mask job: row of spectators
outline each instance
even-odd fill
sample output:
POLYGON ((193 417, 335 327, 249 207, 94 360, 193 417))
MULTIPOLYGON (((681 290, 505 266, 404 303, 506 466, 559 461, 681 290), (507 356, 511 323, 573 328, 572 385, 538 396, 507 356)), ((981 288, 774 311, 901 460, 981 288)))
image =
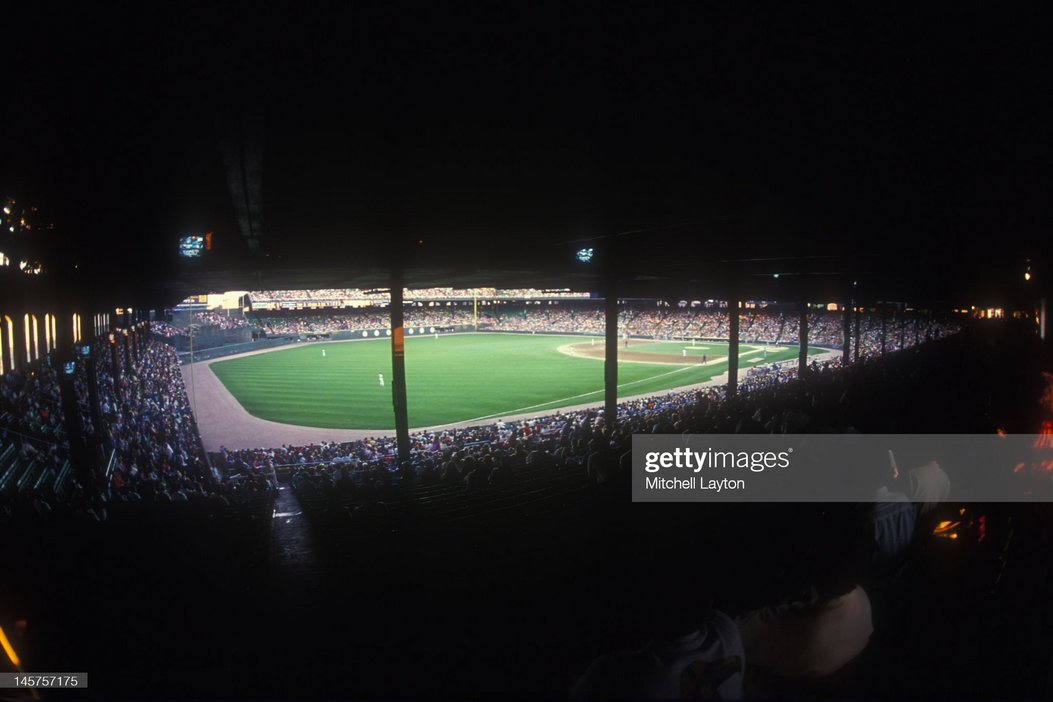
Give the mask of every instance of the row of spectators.
POLYGON ((180 328, 163 321, 155 321, 150 323, 150 329, 153 334, 160 337, 169 338, 185 334, 189 331, 185 327, 180 328))
MULTIPOLYGON (((586 299, 590 298, 590 293, 574 292, 567 290, 546 291, 537 289, 513 289, 479 288, 458 289, 450 288, 430 288, 404 291, 404 298, 408 300, 536 299, 559 298, 586 299)), ((378 302, 387 302, 390 298, 388 292, 369 294, 363 289, 320 289, 316 290, 293 290, 255 291, 248 293, 252 302, 265 304, 302 303, 340 304, 346 301, 370 300, 378 302)))
POLYGON ((151 322, 151 332, 163 337, 168 338, 180 335, 187 335, 191 329, 196 333, 204 327, 214 327, 226 330, 242 329, 253 326, 251 322, 240 315, 229 315, 214 311, 192 312, 191 320, 182 325, 159 321, 151 322))
MULTIPOLYGON (((729 318, 726 310, 671 309, 628 309, 619 312, 619 333, 660 339, 691 338, 723 339, 729 337, 729 318)), ((601 310, 561 307, 528 307, 521 311, 485 317, 493 330, 529 332, 573 332, 601 335, 605 328, 604 316, 601 310)), ((794 345, 799 343, 799 317, 795 314, 745 310, 740 317, 740 340, 745 343, 777 343, 794 345)), ((886 350, 897 350, 913 346, 915 342, 941 338, 960 330, 960 325, 952 322, 933 321, 913 316, 889 316, 885 322, 886 350)), ((843 320, 841 312, 813 312, 809 317, 809 343, 819 346, 841 347, 843 340, 843 320)), ((860 321, 861 356, 876 355, 881 349, 882 319, 878 314, 864 314, 860 321)), ((854 346, 854 325, 851 331, 854 346)))
POLYGON ((214 311, 203 311, 199 312, 193 312, 193 324, 200 326, 215 326, 224 329, 232 329, 243 328, 251 326, 248 320, 244 319, 241 315, 229 315, 214 311))
MULTIPOLYGON (((537 332, 556 332, 583 333, 603 335, 605 326, 603 310, 593 308, 582 308, 542 306, 538 307, 528 307, 523 310, 499 315, 487 316, 486 320, 492 329, 498 331, 537 332)), ((619 314, 619 326, 623 325, 629 314, 624 312, 619 314)))
MULTIPOLYGON (((386 311, 379 311, 373 308, 362 308, 332 315, 321 315, 315 314, 299 317, 261 317, 261 321, 268 334, 328 333, 351 330, 387 330, 390 326, 390 318, 386 311)), ((457 325, 469 325, 473 323, 473 314, 465 309, 451 308, 423 308, 409 307, 405 311, 404 318, 407 326, 428 328, 457 325)))

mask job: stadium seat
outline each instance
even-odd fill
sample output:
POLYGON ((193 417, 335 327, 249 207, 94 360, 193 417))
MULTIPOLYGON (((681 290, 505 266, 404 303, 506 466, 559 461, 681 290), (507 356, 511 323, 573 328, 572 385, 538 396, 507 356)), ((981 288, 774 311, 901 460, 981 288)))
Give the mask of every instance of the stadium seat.
POLYGON ((65 502, 67 496, 69 481, 72 471, 72 463, 68 460, 64 462, 52 487, 53 491, 61 501, 65 502))
POLYGON ((34 460, 31 460, 15 482, 12 491, 20 493, 28 489, 32 486, 39 472, 43 467, 34 460))

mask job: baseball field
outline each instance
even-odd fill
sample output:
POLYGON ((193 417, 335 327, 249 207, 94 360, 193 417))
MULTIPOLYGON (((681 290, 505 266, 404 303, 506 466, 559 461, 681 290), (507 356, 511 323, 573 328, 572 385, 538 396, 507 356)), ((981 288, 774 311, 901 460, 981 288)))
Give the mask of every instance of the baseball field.
MULTIPOLYGON (((483 422, 513 415, 602 401, 604 349, 601 338, 485 333, 406 337, 407 396, 411 426, 420 427, 475 420, 483 422)), ((248 413, 260 418, 291 425, 347 429, 389 429, 393 427, 390 339, 384 338, 347 342, 305 342, 286 349, 211 363, 212 371, 248 413)), ((727 344, 634 340, 619 343, 619 397, 627 397, 701 383, 727 372, 727 344)), ((740 345, 740 369, 797 358, 797 346, 740 345)))

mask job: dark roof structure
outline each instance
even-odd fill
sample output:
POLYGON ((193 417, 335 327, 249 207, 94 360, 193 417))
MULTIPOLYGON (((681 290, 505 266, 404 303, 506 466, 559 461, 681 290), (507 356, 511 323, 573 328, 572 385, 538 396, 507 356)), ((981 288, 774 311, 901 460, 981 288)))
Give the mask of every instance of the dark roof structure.
POLYGON ((9 67, 0 187, 53 213, 56 229, 21 245, 45 262, 52 281, 109 304, 161 307, 206 290, 317 287, 385 287, 392 265, 404 267, 407 286, 601 287, 611 280, 620 296, 835 300, 850 295, 931 305, 1024 304, 1045 279, 1051 135, 1040 108, 1051 51, 1033 17, 954 10, 800 6, 722 7, 711 4, 383 4, 349 7, 172 5, 164 9, 93 9, 61 16, 39 7, 21 8, 3 50, 9 67), (212 232, 213 249, 200 261, 178 258, 177 239, 212 232), (594 264, 578 264, 574 251, 595 248, 594 264), (1030 258, 1036 275, 1026 286, 1022 274, 1030 258))

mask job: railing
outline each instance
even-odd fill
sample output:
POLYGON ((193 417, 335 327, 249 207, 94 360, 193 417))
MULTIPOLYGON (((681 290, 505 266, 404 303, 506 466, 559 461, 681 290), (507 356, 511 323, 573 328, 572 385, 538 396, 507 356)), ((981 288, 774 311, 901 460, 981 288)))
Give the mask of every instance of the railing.
POLYGON ((37 436, 23 433, 8 427, 0 427, 0 432, 16 435, 30 442, 36 449, 36 444, 40 444, 55 447, 62 447, 68 445, 65 443, 61 443, 37 436))
POLYGON ((104 471, 105 478, 107 482, 110 480, 113 469, 116 467, 117 460, 116 451, 114 448, 111 452, 104 471))

